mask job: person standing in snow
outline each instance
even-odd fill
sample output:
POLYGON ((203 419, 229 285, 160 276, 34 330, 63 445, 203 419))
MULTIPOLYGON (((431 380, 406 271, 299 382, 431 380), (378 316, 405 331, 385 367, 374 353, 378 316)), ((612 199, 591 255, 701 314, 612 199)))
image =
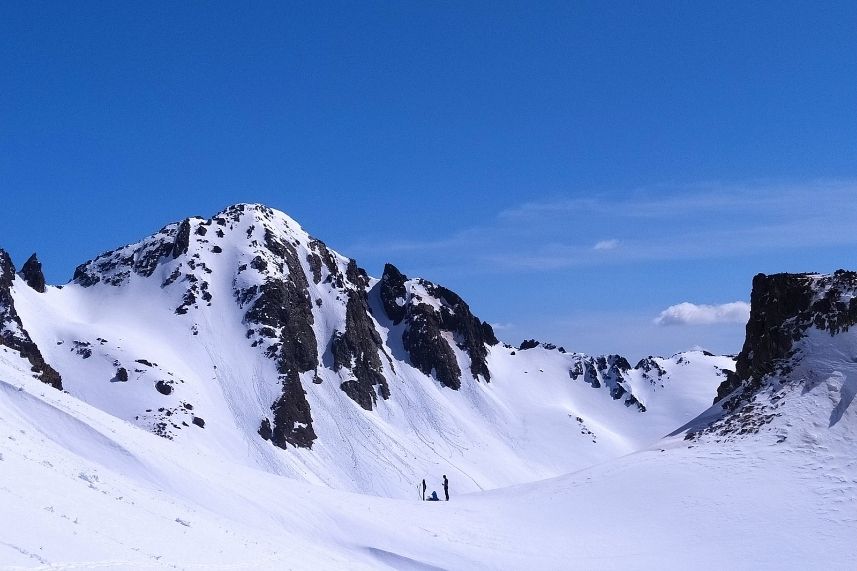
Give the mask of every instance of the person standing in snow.
POLYGON ((443 487, 446 501, 449 501, 448 480, 446 475, 443 475, 443 487))
POLYGON ((421 493, 422 501, 425 501, 425 494, 427 487, 425 479, 423 479, 421 485, 421 493))

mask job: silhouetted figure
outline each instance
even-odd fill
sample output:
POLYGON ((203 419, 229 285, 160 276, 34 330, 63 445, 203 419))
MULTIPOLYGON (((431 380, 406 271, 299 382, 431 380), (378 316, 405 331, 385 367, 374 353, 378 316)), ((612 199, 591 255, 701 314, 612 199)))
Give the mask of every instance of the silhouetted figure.
POLYGON ((425 494, 427 486, 426 483, 425 479, 423 479, 421 485, 420 490, 421 488, 421 493, 422 501, 425 501, 425 494))
POLYGON ((443 487, 446 501, 449 501, 448 480, 446 475, 443 475, 443 487))
POLYGON ((427 501, 440 501, 440 500, 437 495, 437 491, 433 491, 431 495, 428 499, 427 501))

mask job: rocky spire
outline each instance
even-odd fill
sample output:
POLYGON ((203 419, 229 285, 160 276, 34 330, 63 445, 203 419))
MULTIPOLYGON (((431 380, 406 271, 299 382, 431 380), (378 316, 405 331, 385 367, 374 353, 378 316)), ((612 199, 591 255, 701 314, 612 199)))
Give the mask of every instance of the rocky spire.
POLYGON ((37 257, 36 253, 33 253, 27 260, 22 267, 19 275, 31 288, 40 293, 44 293, 46 289, 46 284, 41 263, 37 257))

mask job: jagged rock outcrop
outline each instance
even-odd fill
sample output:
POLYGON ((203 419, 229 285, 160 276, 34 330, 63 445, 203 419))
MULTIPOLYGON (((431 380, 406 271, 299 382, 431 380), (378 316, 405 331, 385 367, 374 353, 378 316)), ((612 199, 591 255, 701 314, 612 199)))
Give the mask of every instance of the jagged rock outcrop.
POLYGON ((454 353, 448 342, 442 336, 442 326, 435 310, 427 304, 421 303, 409 310, 407 327, 402 335, 403 345, 409 355, 411 364, 424 373, 430 375, 433 371, 440 384, 457 391, 461 385, 461 371, 454 353))
POLYGON ((642 372, 642 377, 647 380, 653 385, 662 385, 663 377, 667 376, 664 369, 653 356, 649 356, 642 359, 635 365, 634 369, 642 372))
MULTIPOLYGON (((543 349, 551 351, 556 350, 561 353, 567 353, 566 349, 560 346, 560 347, 552 343, 543 343, 540 341, 533 339, 527 339, 522 341, 517 350, 526 350, 533 349, 537 347, 542 347, 543 349)), ((492 332, 493 335, 493 329, 492 332)))
POLYGON ((572 357, 574 363, 569 370, 569 377, 573 380, 580 378, 592 387, 598 389, 603 387, 607 389, 611 397, 615 400, 623 399, 625 406, 635 406, 642 412, 646 412, 646 407, 633 395, 627 382, 626 375, 631 370, 631 366, 625 358, 619 355, 612 355, 593 357, 581 355, 576 355, 572 357))
POLYGON ((11 291, 15 275, 15 268, 8 253, 0 248, 0 345, 6 346, 17 352, 31 364, 32 372, 36 374, 41 381, 57 389, 62 390, 62 379, 60 374, 46 362, 41 352, 26 330, 16 310, 11 291))
POLYGON ((32 289, 43 294, 46 290, 46 283, 42 268, 42 264, 34 252, 27 260, 22 267, 19 275, 32 289))
MULTIPOLYGON (((751 394, 757 390, 766 376, 775 372, 788 372, 795 342, 799 341, 810 327, 826 331, 833 335, 857 323, 857 272, 840 270, 830 275, 806 274, 759 274, 754 277, 751 296, 751 312, 746 328, 745 342, 736 362, 736 368, 719 387, 715 404, 740 387, 742 393, 751 394)), ((725 404, 734 407, 741 398, 725 404)))
POLYGON ((457 294, 446 288, 421 279, 410 280, 391 264, 386 264, 383 276, 379 284, 379 294, 386 314, 394 324, 405 323, 402 341, 412 364, 426 374, 435 373, 436 377, 443 385, 457 390, 461 384, 461 370, 448 339, 452 340, 459 348, 467 353, 470 359, 470 371, 474 378, 490 381, 491 376, 487 364, 488 347, 499 343, 489 323, 481 321, 473 315, 469 307, 457 294))
POLYGON ((398 270, 393 264, 385 264, 383 273, 380 284, 380 296, 385 312, 394 324, 398 325, 405 317, 407 313, 407 291, 405 285, 407 277, 398 270))
POLYGON ((349 291, 346 309, 346 318, 345 331, 336 333, 332 341, 332 352, 334 359, 334 370, 339 371, 344 368, 350 369, 356 379, 344 381, 340 386, 344 392, 364 409, 371 411, 376 401, 376 385, 381 398, 388 399, 390 395, 388 384, 382 370, 382 362, 379 354, 384 352, 382 340, 371 319, 365 293, 362 289, 349 291))
POLYGON ((270 434, 270 440, 276 445, 284 449, 288 443, 295 447, 310 448, 317 436, 313 428, 313 422, 309 404, 299 378, 295 376, 287 376, 283 379, 283 390, 281 395, 272 406, 274 419, 270 434))
POLYGON ((270 278, 260 287, 250 292, 240 292, 239 297, 254 293, 258 295, 245 315, 245 323, 261 326, 258 331, 261 336, 271 338, 276 341, 268 347, 267 354, 275 359, 283 387, 283 393, 272 406, 274 422, 271 432, 271 440, 276 446, 284 447, 288 444, 301 447, 310 447, 316 436, 312 426, 310 407, 300 381, 300 374, 318 368, 318 350, 316 337, 312 327, 314 321, 307 280, 299 261, 297 252, 292 244, 280 240, 266 229, 265 243, 268 250, 275 257, 273 261, 284 278, 270 278))
POLYGON ((178 229, 171 253, 173 258, 177 258, 181 255, 186 254, 188 250, 190 238, 190 219, 185 219, 180 225, 178 229))
MULTIPOLYGON (((108 251, 76 267, 72 280, 83 287, 91 287, 99 283, 118 287, 126 283, 132 272, 143 277, 150 277, 164 259, 174 259, 187 250, 189 240, 190 218, 181 223, 168 225, 152 236, 140 243, 108 251)), ((172 280, 173 282, 182 274, 178 273, 172 280)))

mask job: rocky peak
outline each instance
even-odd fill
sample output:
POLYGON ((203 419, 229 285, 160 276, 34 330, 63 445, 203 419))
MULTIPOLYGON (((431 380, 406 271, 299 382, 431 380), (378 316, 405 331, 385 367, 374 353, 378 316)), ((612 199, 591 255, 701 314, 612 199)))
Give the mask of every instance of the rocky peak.
POLYGON ((27 260, 22 267, 19 275, 31 288, 40 293, 46 292, 46 281, 42 269, 42 265, 34 252, 27 260))
POLYGON ((758 274, 753 278, 750 315, 746 328, 745 342, 736 362, 736 369, 719 388, 715 403, 720 401, 737 389, 743 394, 751 394, 757 390, 767 375, 776 372, 788 372, 794 352, 795 343, 805 336, 807 330, 812 327, 829 332, 831 336, 857 323, 857 273, 843 270, 839 270, 831 275, 782 273, 772 275, 758 274))
POLYGON ((388 318, 395 324, 405 323, 402 335, 403 345, 409 355, 411 363, 426 374, 434 373, 443 385, 456 390, 461 387, 461 371, 450 341, 470 357, 470 371, 474 378, 490 381, 491 376, 487 364, 488 347, 499 343, 491 326, 475 317, 461 297, 447 288, 419 278, 409 279, 391 264, 386 264, 379 286, 379 295, 388 318))

